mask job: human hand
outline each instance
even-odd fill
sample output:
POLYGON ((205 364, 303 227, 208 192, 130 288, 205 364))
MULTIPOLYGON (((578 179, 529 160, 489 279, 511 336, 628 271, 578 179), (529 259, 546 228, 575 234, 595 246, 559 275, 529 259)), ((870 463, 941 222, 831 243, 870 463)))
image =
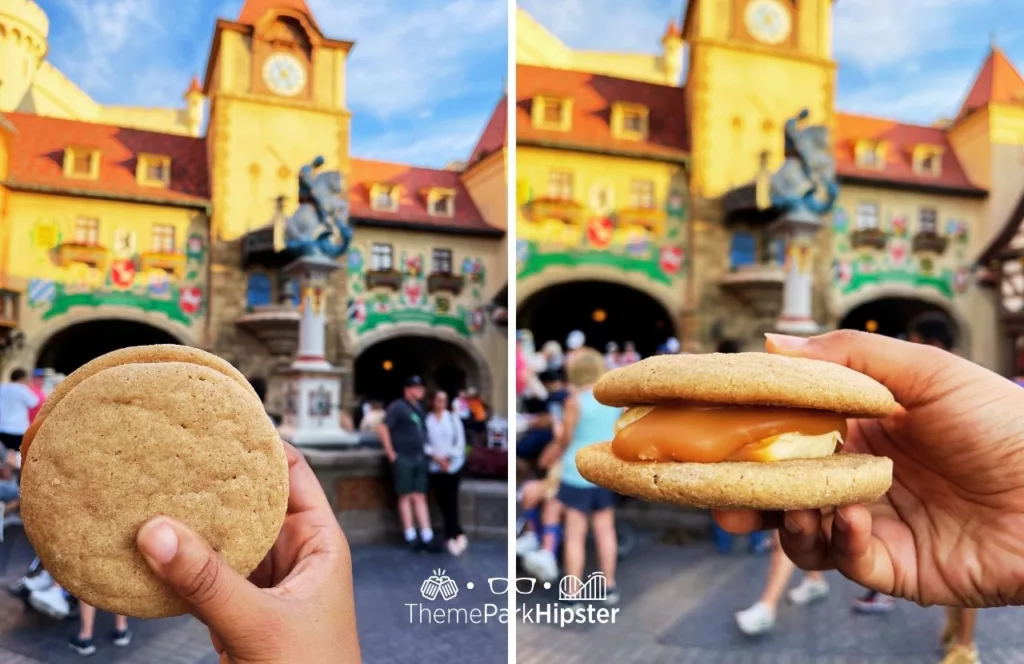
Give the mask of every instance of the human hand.
POLYGON ((842 507, 827 515, 815 510, 774 513, 747 511, 716 511, 713 518, 728 532, 743 533, 780 526, 780 538, 785 552, 799 567, 810 570, 835 569, 867 588, 921 603, 981 607, 1024 604, 1024 451, 1024 389, 978 365, 936 348, 844 329, 807 340, 769 335, 768 352, 828 361, 847 366, 877 380, 889 388, 900 405, 888 419, 850 421, 844 451, 886 456, 894 461, 892 489, 876 504, 842 507))
POLYGON ((137 534, 138 547, 152 570, 192 607, 192 613, 209 628, 211 639, 222 664, 274 664, 279 663, 330 664, 362 662, 356 627, 350 550, 317 478, 299 451, 285 443, 289 467, 290 491, 287 514, 276 544, 247 580, 233 570, 191 529, 167 517, 158 517, 146 523, 137 534))
POLYGON ((398 455, 393 449, 389 448, 385 450, 385 452, 387 457, 390 463, 395 463, 398 455))

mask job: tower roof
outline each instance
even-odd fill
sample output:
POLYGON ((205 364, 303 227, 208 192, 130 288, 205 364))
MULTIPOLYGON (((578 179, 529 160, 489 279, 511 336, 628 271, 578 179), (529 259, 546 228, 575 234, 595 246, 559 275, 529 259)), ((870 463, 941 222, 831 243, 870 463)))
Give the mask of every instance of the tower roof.
POLYGON ((197 76, 193 76, 191 80, 190 84, 186 92, 186 97, 192 94, 197 93, 201 94, 203 90, 202 85, 197 76))
POLYGON ((670 19, 662 36, 662 41, 672 38, 681 38, 682 32, 674 19, 670 19))
POLYGON ((316 25, 316 21, 305 0, 246 0, 238 17, 238 23, 253 25, 269 11, 275 9, 289 9, 303 13, 316 25))
POLYGON ((962 116, 991 103, 1009 103, 1017 101, 1024 101, 1024 79, 1000 48, 993 46, 975 79, 958 114, 962 116))

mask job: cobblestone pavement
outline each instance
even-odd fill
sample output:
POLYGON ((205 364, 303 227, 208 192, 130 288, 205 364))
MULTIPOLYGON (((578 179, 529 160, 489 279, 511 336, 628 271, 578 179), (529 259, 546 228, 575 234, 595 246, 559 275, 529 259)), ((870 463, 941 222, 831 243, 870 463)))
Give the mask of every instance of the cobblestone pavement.
MULTIPOLYGON (((405 663, 434 664, 461 662, 504 662, 507 658, 507 626, 490 617, 486 624, 451 625, 421 622, 418 607, 412 623, 407 603, 422 603, 425 608, 444 607, 470 610, 496 598, 504 606, 505 597, 493 598, 487 590, 487 577, 505 576, 506 556, 503 542, 472 542, 469 551, 459 559, 444 555, 416 554, 394 547, 358 547, 353 550, 357 615, 364 659, 369 664, 405 663), (423 582, 442 569, 457 584, 459 595, 447 601, 439 595, 432 601, 421 598, 420 590, 423 582), (475 592, 464 589, 468 581, 474 581, 475 592)), ((106 637, 114 627, 112 617, 101 613, 97 620, 97 655, 83 659, 67 648, 67 639, 78 626, 73 621, 56 622, 24 608, 21 601, 0 590, 0 664, 65 664, 82 661, 123 664, 218 664, 205 627, 190 617, 150 621, 131 620, 135 638, 128 648, 115 648, 106 637)), ((10 529, 0 549, 0 586, 4 587, 26 570, 33 555, 20 529, 10 529)), ((442 612, 461 618, 461 612, 442 612)))
MULTIPOLYGON (((619 566, 618 585, 623 595, 615 624, 558 627, 550 624, 523 624, 521 614, 517 635, 517 664, 563 663, 715 664, 934 664, 942 658, 936 642, 945 612, 939 607, 922 608, 901 600, 890 614, 863 617, 850 612, 850 601, 862 590, 836 574, 829 574, 830 597, 810 607, 780 606, 776 632, 753 640, 742 635, 735 626, 733 614, 755 602, 764 586, 768 556, 716 555, 710 544, 700 543, 681 547, 645 541, 619 566)), ((979 617, 977 637, 984 664, 1024 663, 1024 608, 984 610, 979 617)), ((520 599, 520 609, 557 601, 557 589, 540 590, 520 599)), ((799 583, 799 571, 790 584, 799 583)))

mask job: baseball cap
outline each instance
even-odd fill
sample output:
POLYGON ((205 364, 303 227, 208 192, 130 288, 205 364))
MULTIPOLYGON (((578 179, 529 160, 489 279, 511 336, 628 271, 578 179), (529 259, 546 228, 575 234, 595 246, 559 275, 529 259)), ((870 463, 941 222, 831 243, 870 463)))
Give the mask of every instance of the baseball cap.
POLYGON ((33 370, 32 375, 35 378, 44 378, 46 375, 46 370, 41 368, 36 368, 38 369, 33 370))
POLYGON ((421 377, 417 375, 413 375, 406 378, 404 385, 406 387, 422 386, 423 384, 421 377))

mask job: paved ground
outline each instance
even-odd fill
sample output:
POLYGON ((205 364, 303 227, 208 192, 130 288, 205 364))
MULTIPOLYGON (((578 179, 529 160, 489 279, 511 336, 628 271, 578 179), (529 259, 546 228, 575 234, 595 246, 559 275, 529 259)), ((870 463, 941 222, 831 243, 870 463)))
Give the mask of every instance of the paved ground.
MULTIPOLYGON (((768 559, 744 554, 717 556, 708 543, 679 547, 645 541, 620 565, 619 584, 623 597, 615 624, 561 627, 545 624, 519 624, 517 638, 518 664, 600 662, 658 664, 679 663, 764 664, 933 664, 942 658, 936 646, 943 615, 942 608, 924 609, 902 601, 885 616, 858 616, 849 611, 850 601, 861 590, 838 575, 830 575, 831 597, 811 608, 781 607, 777 632, 753 641, 741 635, 733 621, 733 613, 750 605, 762 591, 768 559)), ((1024 608, 984 610, 979 619, 978 639, 984 664, 1024 663, 1024 608)), ((557 601, 557 589, 540 590, 520 599, 520 608, 557 601)))
MULTIPOLYGON (((447 664, 457 662, 505 662, 507 658, 507 626, 493 617, 482 623, 485 602, 496 600, 505 607, 505 597, 493 597, 487 589, 487 578, 505 576, 506 558, 503 542, 475 542, 461 559, 443 555, 413 554, 400 549, 385 547, 360 547, 353 550, 357 611, 364 660, 369 664, 387 664, 411 662, 422 664, 447 664), (432 601, 421 597, 421 585, 441 568, 458 587, 458 594, 448 601, 438 593, 432 601), (442 617, 469 621, 472 608, 480 608, 481 621, 476 624, 438 624, 436 620, 428 623, 426 613, 441 606, 467 610, 442 611, 442 617), (417 607, 411 624, 408 603, 423 604, 426 614, 417 607), (474 582, 474 590, 466 590, 467 582, 474 582)), ((85 660, 66 647, 67 638, 78 626, 72 622, 58 623, 23 608, 21 601, 0 590, 0 664, 63 664, 82 661, 123 664, 217 664, 217 657, 210 645, 206 628, 190 617, 153 621, 130 621, 136 638, 128 648, 115 648, 106 637, 112 629, 112 617, 101 614, 96 627, 98 654, 85 660)), ((24 572, 33 556, 20 529, 8 530, 7 541, 0 546, 0 588, 24 572)), ((439 586, 436 582, 428 583, 428 591, 439 586)), ((452 584, 444 584, 450 597, 452 584)))

